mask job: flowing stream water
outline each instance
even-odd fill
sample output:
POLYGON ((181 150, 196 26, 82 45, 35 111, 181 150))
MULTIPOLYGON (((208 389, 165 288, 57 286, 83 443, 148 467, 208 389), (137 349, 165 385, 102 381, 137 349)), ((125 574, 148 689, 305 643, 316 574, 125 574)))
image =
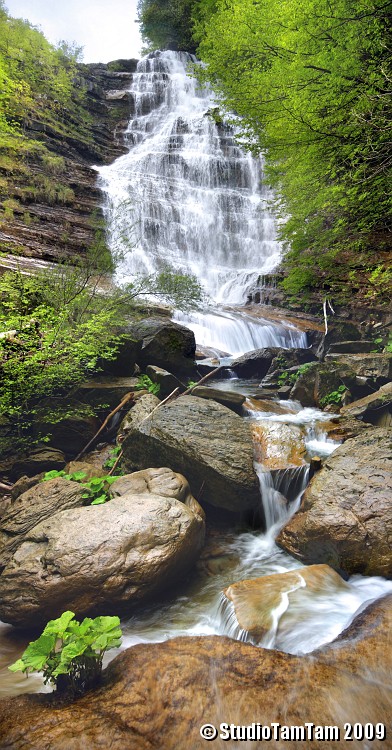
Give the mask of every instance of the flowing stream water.
POLYGON ((176 313, 175 318, 194 330, 199 344, 215 347, 233 355, 263 346, 306 347, 306 336, 294 327, 260 319, 252 319, 237 310, 217 310, 217 304, 240 304, 246 301, 248 288, 263 274, 273 269, 281 258, 281 248, 276 236, 276 223, 268 207, 272 194, 262 183, 262 162, 243 150, 235 140, 235 130, 214 118, 215 103, 210 90, 200 88, 196 79, 187 75, 187 67, 196 61, 189 53, 165 51, 152 53, 139 62, 131 87, 134 112, 126 134, 130 150, 112 164, 99 169, 100 185, 106 196, 106 215, 112 252, 124 256, 117 273, 119 281, 132 281, 138 273, 150 274, 167 268, 196 276, 213 306, 204 312, 188 315, 176 313))
MULTIPOLYGON (((196 80, 187 75, 186 66, 195 60, 189 54, 167 51, 148 55, 139 64, 132 83, 134 112, 128 128, 129 153, 100 169, 100 184, 106 195, 106 212, 111 248, 124 254, 118 273, 119 280, 132 280, 138 273, 152 273, 164 268, 196 274, 211 302, 206 310, 188 315, 177 312, 175 318, 195 331, 197 342, 233 356, 263 346, 306 347, 306 336, 293 326, 251 316, 234 306, 245 301, 248 287, 277 264, 282 253, 276 238, 276 226, 268 207, 270 192, 261 185, 262 161, 244 152, 235 140, 233 128, 218 122, 211 114, 215 104, 209 90, 199 90, 196 80)), ((298 654, 308 652, 336 637, 363 605, 392 590, 392 583, 381 578, 353 576, 344 588, 327 586, 317 593, 303 597, 302 604, 291 606, 287 592, 280 596, 273 610, 273 624, 267 633, 257 641, 239 627, 232 604, 221 592, 234 582, 305 568, 274 544, 277 532, 297 508, 308 479, 310 455, 328 455, 337 445, 326 436, 323 425, 330 416, 295 402, 274 403, 259 410, 248 400, 244 414, 256 430, 296 428, 305 458, 293 467, 289 462, 273 473, 256 456, 255 465, 259 478, 266 529, 263 533, 208 523, 207 545, 193 574, 178 590, 123 623, 123 648, 142 642, 156 642, 179 635, 221 634, 298 654)), ((43 689, 39 676, 27 681, 19 674, 10 674, 5 667, 19 656, 27 642, 9 626, 0 624, 1 691, 9 694, 43 689)), ((233 378, 215 386, 231 389, 246 386, 233 378)))

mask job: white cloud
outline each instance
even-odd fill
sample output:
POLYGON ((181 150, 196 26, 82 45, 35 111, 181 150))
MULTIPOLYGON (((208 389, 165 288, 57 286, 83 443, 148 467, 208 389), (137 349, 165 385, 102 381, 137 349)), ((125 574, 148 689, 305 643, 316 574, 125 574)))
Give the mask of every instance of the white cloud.
POLYGON ((35 25, 40 26, 47 39, 54 44, 61 39, 71 42, 75 41, 79 45, 84 47, 84 62, 107 62, 114 59, 140 57, 141 42, 139 32, 139 27, 135 20, 137 16, 137 0, 61 0, 5 0, 6 6, 11 16, 27 19, 35 25))

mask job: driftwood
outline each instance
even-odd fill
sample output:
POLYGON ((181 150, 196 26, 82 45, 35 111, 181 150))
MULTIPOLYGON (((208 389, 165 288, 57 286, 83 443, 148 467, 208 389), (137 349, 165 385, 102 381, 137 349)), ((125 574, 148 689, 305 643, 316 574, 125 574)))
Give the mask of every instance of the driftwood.
POLYGON ((129 402, 133 401, 134 397, 134 393, 133 391, 126 394, 121 401, 117 407, 107 416, 102 424, 99 429, 88 443, 76 457, 74 460, 77 461, 86 453, 89 448, 96 440, 99 435, 103 430, 106 426, 112 417, 129 402))

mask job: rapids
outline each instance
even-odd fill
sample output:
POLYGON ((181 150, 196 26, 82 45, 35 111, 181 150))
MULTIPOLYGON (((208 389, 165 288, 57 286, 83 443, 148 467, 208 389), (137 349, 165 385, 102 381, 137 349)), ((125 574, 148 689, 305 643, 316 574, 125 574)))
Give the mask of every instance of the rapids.
MULTIPOLYGON (((187 75, 187 64, 197 62, 189 54, 169 51, 152 53, 140 61, 132 83, 133 115, 126 133, 130 151, 110 165, 99 169, 99 184, 106 197, 105 210, 112 252, 122 255, 117 280, 131 280, 139 273, 151 274, 165 268, 197 275, 211 303, 208 309, 187 315, 175 312, 175 319, 193 329, 198 343, 234 355, 263 346, 306 347, 306 336, 292 325, 251 317, 233 306, 246 302, 248 288, 280 261, 281 253, 274 220, 268 208, 271 193, 261 182, 263 163, 243 151, 236 141, 234 127, 223 124, 212 112, 216 106, 210 91, 199 89, 195 79, 187 75)), ((256 424, 261 421, 300 427, 307 461, 295 468, 282 468, 272 474, 261 462, 255 463, 260 483, 260 502, 266 522, 265 533, 208 523, 207 544, 195 571, 179 589, 153 605, 145 607, 123 624, 123 649, 140 642, 159 642, 175 636, 221 634, 253 642, 251 636, 239 628, 232 605, 221 592, 234 582, 305 567, 276 546, 275 537, 280 528, 297 508, 309 477, 309 459, 314 453, 326 455, 338 445, 327 438, 323 425, 331 416, 314 409, 303 409, 299 403, 285 401, 277 411, 256 411, 248 402, 245 418, 256 424)), ((392 590, 392 583, 381 578, 352 576, 348 588, 332 590, 307 599, 300 607, 288 608, 288 598, 283 596, 274 612, 273 627, 258 644, 296 654, 309 652, 336 637, 364 605, 392 590), (279 627, 283 617, 287 625, 279 627)), ((38 675, 26 681, 21 675, 8 672, 6 666, 19 657, 28 640, 8 626, 0 623, 0 670, 3 695, 44 689, 38 675)), ((241 389, 241 383, 234 378, 213 386, 241 389)), ((105 661, 116 656, 112 650, 105 661)))

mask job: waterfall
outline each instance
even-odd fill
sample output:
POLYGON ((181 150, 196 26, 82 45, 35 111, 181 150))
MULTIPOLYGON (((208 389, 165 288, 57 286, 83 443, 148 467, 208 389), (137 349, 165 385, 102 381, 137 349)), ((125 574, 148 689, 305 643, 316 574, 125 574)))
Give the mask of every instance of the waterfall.
POLYGON ((131 279, 137 273, 151 273, 165 267, 197 276, 209 297, 218 302, 242 303, 246 298, 246 290, 263 273, 272 269, 279 262, 281 250, 276 238, 275 221, 266 206, 271 197, 269 189, 261 186, 262 162, 244 151, 236 141, 233 127, 223 124, 214 114, 216 107, 211 91, 206 88, 201 89, 196 79, 187 75, 187 65, 197 62, 194 56, 184 52, 164 51, 151 53, 139 62, 131 86, 134 112, 126 134, 130 150, 111 165, 99 168, 100 184, 108 199, 106 211, 110 232, 110 245, 123 251, 126 255, 119 271, 120 278, 131 279))

